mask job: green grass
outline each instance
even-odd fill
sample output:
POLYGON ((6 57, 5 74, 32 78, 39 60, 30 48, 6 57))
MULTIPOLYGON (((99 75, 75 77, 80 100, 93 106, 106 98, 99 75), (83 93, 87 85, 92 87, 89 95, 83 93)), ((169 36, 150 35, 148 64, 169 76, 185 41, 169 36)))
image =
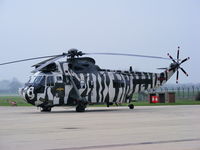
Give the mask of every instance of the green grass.
POLYGON ((12 106, 11 103, 13 101, 15 101, 17 104, 17 106, 32 106, 26 102, 22 97, 18 96, 0 96, 0 106, 12 106))
MULTIPOLYGON (((153 103, 151 104, 147 101, 142 101, 134 102, 132 103, 136 106, 152 106, 169 105, 200 105, 200 101, 190 100, 177 100, 176 103, 161 103, 153 104, 153 103)), ((0 96, 0 106, 13 106, 10 103, 11 101, 15 101, 17 104, 17 106, 32 106, 32 105, 27 103, 22 97, 18 96, 0 96)), ((107 105, 98 104, 100 105, 92 105, 90 106, 104 107, 107 105)), ((119 106, 126 106, 129 104, 122 104, 119 106)))

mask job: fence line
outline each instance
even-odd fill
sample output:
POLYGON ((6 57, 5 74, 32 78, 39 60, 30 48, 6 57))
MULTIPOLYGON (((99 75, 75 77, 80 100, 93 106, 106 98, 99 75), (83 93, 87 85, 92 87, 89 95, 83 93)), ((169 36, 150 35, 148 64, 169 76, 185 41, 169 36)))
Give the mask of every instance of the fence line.
POLYGON ((199 92, 200 94, 200 86, 186 86, 188 87, 183 86, 179 86, 177 87, 161 87, 157 89, 147 91, 138 93, 138 94, 134 96, 134 99, 141 100, 148 100, 148 94, 153 92, 160 93, 171 92, 175 92, 176 98, 178 100, 195 100, 198 94, 199 92))

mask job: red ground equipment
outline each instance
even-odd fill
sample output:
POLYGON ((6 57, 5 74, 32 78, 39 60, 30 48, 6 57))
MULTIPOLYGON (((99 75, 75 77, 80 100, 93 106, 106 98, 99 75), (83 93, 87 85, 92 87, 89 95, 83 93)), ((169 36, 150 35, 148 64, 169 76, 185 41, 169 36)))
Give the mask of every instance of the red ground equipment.
POLYGON ((159 101, 158 100, 158 96, 152 96, 152 103, 158 103, 159 101))

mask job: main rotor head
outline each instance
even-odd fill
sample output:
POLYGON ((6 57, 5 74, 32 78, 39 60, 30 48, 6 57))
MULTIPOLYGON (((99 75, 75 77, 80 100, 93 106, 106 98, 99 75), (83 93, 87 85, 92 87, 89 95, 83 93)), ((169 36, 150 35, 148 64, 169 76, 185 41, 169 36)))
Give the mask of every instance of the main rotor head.
POLYGON ((67 55, 66 53, 67 57, 69 57, 74 58, 75 56, 78 57, 83 55, 86 53, 81 53, 83 52, 78 50, 78 49, 71 48, 73 49, 69 49, 67 55))

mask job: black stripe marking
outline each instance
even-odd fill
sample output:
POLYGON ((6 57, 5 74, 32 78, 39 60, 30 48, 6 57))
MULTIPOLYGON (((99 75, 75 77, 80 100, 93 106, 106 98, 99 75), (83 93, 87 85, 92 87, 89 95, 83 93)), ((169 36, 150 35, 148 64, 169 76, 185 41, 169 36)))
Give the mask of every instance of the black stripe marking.
POLYGON ((134 74, 133 73, 133 77, 132 81, 133 87, 131 97, 134 93, 136 88, 136 82, 135 84, 136 79, 136 75, 134 74))
POLYGON ((127 102, 127 98, 130 86, 129 82, 130 83, 129 79, 128 81, 128 76, 126 75, 124 75, 125 83, 125 91, 124 98, 124 102, 127 102))
MULTIPOLYGON (((122 91, 119 99, 119 102, 122 102, 123 100, 124 88, 125 87, 121 86, 122 90, 121 88, 122 91)), ((120 84, 125 84, 122 76, 124 75, 120 74, 119 75, 121 79, 118 80, 122 80, 119 82, 123 82, 120 84)))
MULTIPOLYGON (((108 89, 109 89, 110 83, 110 79, 108 73, 109 72, 105 72, 106 78, 105 77, 106 81, 106 85, 108 89)), ((108 104, 109 100, 109 90, 108 91, 105 98, 105 102, 107 102, 108 104)))
POLYGON ((156 87, 157 83, 157 74, 153 74, 155 75, 155 80, 154 87, 156 87))
POLYGON ((96 75, 96 92, 97 96, 96 99, 98 104, 100 101, 100 95, 99 97, 100 89, 100 85, 98 79, 98 74, 94 74, 96 75))
MULTIPOLYGON (((114 96, 114 99, 113 102, 116 102, 117 101, 118 95, 119 94, 119 87, 118 86, 115 86, 115 96, 114 96)), ((113 75, 114 75, 114 79, 113 82, 116 82, 117 85, 118 78, 117 77, 115 73, 113 75)), ((113 86, 112 88, 114 88, 113 86)), ((114 85, 113 85, 114 86, 114 85)))
POLYGON ((153 74, 152 73, 148 74, 150 75, 151 83, 151 87, 149 88, 153 88, 153 74))
POLYGON ((90 85, 93 81, 94 83, 91 72, 89 75, 89 88, 90 90, 88 94, 88 101, 91 102, 92 102, 91 96, 92 98, 92 93, 94 86, 93 84, 93 87, 90 85))
POLYGON ((101 102, 105 101, 104 100, 104 96, 103 92, 105 89, 105 82, 104 84, 105 79, 104 74, 100 74, 101 80, 101 88, 102 86, 101 93, 101 97, 102 95, 101 102))

